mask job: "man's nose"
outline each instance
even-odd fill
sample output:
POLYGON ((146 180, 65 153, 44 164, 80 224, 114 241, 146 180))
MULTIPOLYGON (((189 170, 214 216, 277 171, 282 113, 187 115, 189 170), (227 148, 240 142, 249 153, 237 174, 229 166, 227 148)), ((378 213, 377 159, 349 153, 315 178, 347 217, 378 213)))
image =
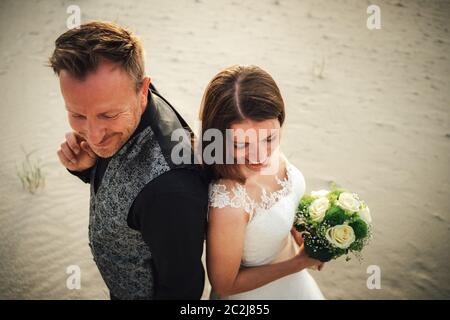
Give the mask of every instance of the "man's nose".
POLYGON ((88 121, 88 128, 87 137, 90 143, 94 144, 100 144, 102 141, 105 135, 106 130, 97 122, 95 121, 88 121))

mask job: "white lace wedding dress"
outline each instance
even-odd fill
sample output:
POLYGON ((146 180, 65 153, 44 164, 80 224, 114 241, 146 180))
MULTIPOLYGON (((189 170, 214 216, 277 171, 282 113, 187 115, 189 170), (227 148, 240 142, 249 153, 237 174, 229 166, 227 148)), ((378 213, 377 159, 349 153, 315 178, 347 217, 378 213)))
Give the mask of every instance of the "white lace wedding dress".
MULTIPOLYGON (((235 207, 242 207, 250 214, 250 219, 246 229, 245 241, 241 265, 247 267, 251 267, 274 263, 289 259, 298 252, 298 247, 290 232, 294 221, 296 208, 305 191, 305 181, 301 172, 286 160, 286 178, 281 180, 275 176, 280 187, 277 191, 269 193, 262 189, 261 201, 256 202, 251 199, 243 186, 237 183, 231 189, 220 183, 211 183, 209 193, 210 206, 221 208, 228 206, 235 207)), ((281 278, 259 288, 231 296, 220 298, 233 300, 244 299, 287 299, 298 299, 303 300, 312 299, 316 300, 324 298, 317 284, 307 270, 302 271, 281 278)))

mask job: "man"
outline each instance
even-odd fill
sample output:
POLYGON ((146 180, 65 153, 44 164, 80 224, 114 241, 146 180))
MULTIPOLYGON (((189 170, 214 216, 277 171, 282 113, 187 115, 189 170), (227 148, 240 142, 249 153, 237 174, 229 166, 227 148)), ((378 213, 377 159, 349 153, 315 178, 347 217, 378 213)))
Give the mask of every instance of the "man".
POLYGON ((61 91, 65 102, 70 124, 74 132, 66 134, 66 139, 57 153, 62 164, 72 173, 91 185, 90 204, 89 241, 93 257, 110 292, 111 299, 200 299, 204 284, 204 270, 201 260, 206 223, 208 182, 197 167, 190 165, 175 165, 171 158, 171 150, 176 142, 171 141, 172 130, 188 127, 186 123, 170 105, 150 84, 150 78, 145 76, 142 46, 137 38, 127 30, 115 24, 102 22, 92 22, 66 32, 55 41, 55 49, 50 59, 50 65, 59 77, 61 91))

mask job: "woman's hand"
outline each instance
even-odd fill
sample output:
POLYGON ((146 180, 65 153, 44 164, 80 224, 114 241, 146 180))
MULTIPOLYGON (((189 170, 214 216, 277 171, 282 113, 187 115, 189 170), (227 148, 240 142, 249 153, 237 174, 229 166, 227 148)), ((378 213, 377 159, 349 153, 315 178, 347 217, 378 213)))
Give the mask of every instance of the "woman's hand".
POLYGON ((304 241, 303 240, 303 233, 300 232, 295 229, 295 227, 292 227, 291 232, 292 235, 299 247, 301 247, 302 246, 304 241))
POLYGON ((296 257, 296 258, 300 260, 301 263, 305 263, 307 264, 306 268, 316 269, 320 271, 322 270, 325 264, 325 263, 322 262, 318 260, 308 257, 304 249, 304 244, 303 233, 298 231, 297 231, 294 226, 291 230, 291 233, 296 242, 300 248, 300 251, 296 257))
POLYGON ((307 255, 305 250, 304 245, 301 245, 299 253, 293 258, 298 262, 299 267, 302 269, 308 268, 312 269, 316 269, 320 271, 323 269, 325 263, 315 259, 311 258, 307 255))

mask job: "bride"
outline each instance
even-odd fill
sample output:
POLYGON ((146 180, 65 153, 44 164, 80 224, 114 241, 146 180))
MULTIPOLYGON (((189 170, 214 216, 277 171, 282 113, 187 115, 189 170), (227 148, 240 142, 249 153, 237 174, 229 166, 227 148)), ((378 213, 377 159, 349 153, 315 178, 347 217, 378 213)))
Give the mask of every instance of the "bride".
MULTIPOLYGON (((223 162, 203 161, 204 167, 213 177, 209 192, 209 206, 207 244, 207 270, 213 293, 221 299, 324 299, 319 287, 306 269, 311 268, 322 269, 323 263, 308 257, 303 248, 301 235, 293 227, 296 208, 306 188, 303 175, 279 150, 281 130, 285 117, 284 103, 277 85, 269 74, 256 66, 233 66, 218 73, 209 84, 204 95, 200 112, 202 124, 202 138, 209 129, 221 130, 223 140, 223 162)), ((208 148, 208 144, 202 141, 202 155, 208 148)))

